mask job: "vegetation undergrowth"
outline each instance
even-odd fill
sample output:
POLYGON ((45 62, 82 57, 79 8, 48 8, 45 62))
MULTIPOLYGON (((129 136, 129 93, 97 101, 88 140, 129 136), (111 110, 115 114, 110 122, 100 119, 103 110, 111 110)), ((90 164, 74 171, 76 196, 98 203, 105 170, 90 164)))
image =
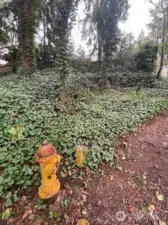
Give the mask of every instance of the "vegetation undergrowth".
POLYGON ((58 77, 50 72, 45 71, 43 74, 38 73, 34 74, 30 77, 22 77, 15 75, 6 76, 1 78, 0 89, 0 163, 0 196, 6 199, 6 206, 9 206, 14 201, 18 201, 18 191, 25 189, 29 186, 39 185, 40 181, 39 171, 39 167, 35 161, 34 156, 40 144, 46 139, 54 145, 58 151, 63 157, 63 164, 61 167, 61 177, 71 176, 75 177, 74 171, 75 163, 75 146, 79 144, 85 145, 87 149, 87 155, 85 163, 86 167, 93 169, 97 167, 103 161, 113 165, 115 141, 116 137, 128 131, 134 130, 136 125, 147 119, 152 115, 159 112, 163 109, 168 106, 168 99, 164 97, 168 96, 168 90, 164 89, 164 92, 159 95, 153 95, 158 89, 147 89, 139 92, 130 90, 119 91, 110 89, 102 92, 100 91, 91 92, 88 90, 84 92, 79 86, 79 92, 74 99, 74 90, 69 89, 71 106, 69 113, 62 112, 59 107, 58 90, 57 86, 59 86, 58 77), (11 133, 11 128, 15 128, 18 132, 23 131, 18 135, 14 134, 15 138, 13 139, 11 133))

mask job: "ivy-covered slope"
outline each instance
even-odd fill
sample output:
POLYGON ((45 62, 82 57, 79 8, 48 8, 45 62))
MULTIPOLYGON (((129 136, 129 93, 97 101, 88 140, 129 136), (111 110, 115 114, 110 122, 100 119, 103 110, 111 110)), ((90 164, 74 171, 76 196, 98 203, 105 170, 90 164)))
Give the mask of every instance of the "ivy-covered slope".
MULTIPOLYGON (((168 99, 160 95, 153 97, 154 90, 151 90, 152 94, 150 96, 150 91, 137 93, 133 91, 119 91, 109 90, 102 93, 83 93, 83 97, 80 96, 80 100, 71 101, 72 106, 71 113, 60 112, 58 101, 57 78, 55 74, 46 73, 44 74, 35 74, 30 77, 21 77, 14 75, 7 76, 1 78, 0 87, 0 182, 0 196, 7 198, 7 205, 10 205, 12 199, 17 200, 17 191, 32 185, 38 185, 40 181, 39 178, 39 168, 34 159, 34 155, 40 144, 46 139, 53 143, 60 153, 64 158, 64 165, 61 166, 61 176, 73 175, 72 169, 75 165, 74 153, 76 144, 84 144, 87 148, 87 155, 85 164, 91 168, 95 168, 103 161, 113 163, 115 140, 117 136, 129 130, 133 130, 137 125, 159 111, 168 106, 168 99), (13 142, 9 130, 13 127, 20 126, 26 130, 17 142, 13 142)), ((164 92, 164 96, 168 96, 168 93, 164 92)))

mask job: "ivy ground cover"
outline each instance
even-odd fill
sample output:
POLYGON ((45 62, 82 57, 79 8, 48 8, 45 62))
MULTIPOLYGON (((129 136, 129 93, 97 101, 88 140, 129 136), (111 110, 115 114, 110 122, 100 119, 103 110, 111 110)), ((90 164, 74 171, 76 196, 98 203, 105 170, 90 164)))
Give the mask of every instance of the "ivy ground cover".
POLYGON ((72 104, 70 112, 63 112, 59 109, 58 80, 56 74, 48 73, 43 74, 37 73, 30 77, 24 77, 13 75, 1 77, 0 88, 0 195, 2 199, 7 199, 6 206, 9 206, 14 201, 18 201, 18 192, 30 186, 39 185, 40 181, 39 168, 34 158, 35 153, 39 146, 45 139, 54 144, 58 151, 63 157, 60 176, 65 177, 70 176, 74 177, 77 176, 74 171, 75 166, 75 146, 81 144, 86 145, 86 156, 85 165, 92 169, 96 168, 102 162, 107 162, 113 165, 114 155, 115 141, 118 136, 128 131, 134 130, 138 124, 148 119, 152 115, 159 112, 168 106, 168 94, 165 90, 163 96, 160 93, 158 97, 152 93, 155 91, 151 89, 151 95, 150 90, 138 92, 129 90, 122 91, 108 90, 103 92, 83 93, 85 95, 78 100, 70 99, 70 103, 72 104), (16 139, 12 139, 11 130, 12 127, 23 130, 16 139))

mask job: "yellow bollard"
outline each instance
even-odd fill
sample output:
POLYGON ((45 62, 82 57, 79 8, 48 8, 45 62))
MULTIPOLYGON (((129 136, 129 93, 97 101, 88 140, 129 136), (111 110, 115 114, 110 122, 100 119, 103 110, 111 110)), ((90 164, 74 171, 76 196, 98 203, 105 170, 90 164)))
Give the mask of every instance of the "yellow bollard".
POLYGON ((78 221, 77 224, 78 225, 89 225, 89 222, 87 220, 83 219, 82 219, 78 221))
POLYGON ((40 147, 36 153, 35 157, 37 162, 40 164, 42 179, 42 183, 39 189, 39 197, 42 199, 48 199, 52 197, 59 192, 60 188, 60 183, 58 179, 57 178, 56 173, 62 157, 59 155, 57 153, 53 145, 52 144, 48 144, 48 141, 44 141, 44 142, 40 147))
POLYGON ((75 154, 76 158, 77 166, 81 168, 85 165, 83 165, 85 158, 85 147, 82 145, 78 146, 76 148, 76 153, 75 154))

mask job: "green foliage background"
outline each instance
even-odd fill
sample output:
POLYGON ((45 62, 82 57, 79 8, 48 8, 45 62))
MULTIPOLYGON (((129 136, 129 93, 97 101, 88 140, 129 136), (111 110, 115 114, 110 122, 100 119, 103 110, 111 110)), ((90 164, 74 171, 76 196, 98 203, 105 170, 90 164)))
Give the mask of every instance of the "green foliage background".
POLYGON ((158 44, 157 44, 152 41, 145 41, 147 42, 140 43, 138 51, 135 55, 135 57, 136 67, 138 71, 143 71, 150 72, 154 71, 155 66, 157 58, 158 48, 159 48, 158 44))

